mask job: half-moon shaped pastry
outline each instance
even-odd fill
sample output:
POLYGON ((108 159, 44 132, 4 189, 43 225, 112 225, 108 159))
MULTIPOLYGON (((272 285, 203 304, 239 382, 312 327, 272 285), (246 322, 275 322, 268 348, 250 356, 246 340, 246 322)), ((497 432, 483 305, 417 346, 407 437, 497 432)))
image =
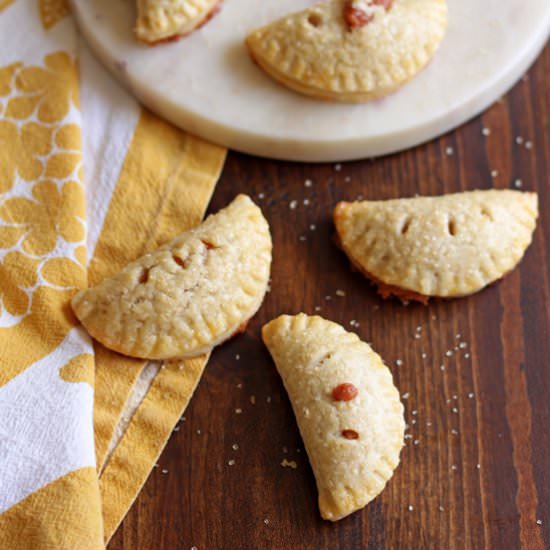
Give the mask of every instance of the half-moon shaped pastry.
POLYGON ((262 69, 274 79, 297 92, 317 98, 348 102, 364 102, 390 94, 415 76, 430 60, 438 48, 444 36, 447 23, 447 0, 329 0, 300 12, 291 14, 254 31, 248 36, 246 42, 252 57, 262 69))
POLYGON ((137 0, 138 14, 135 30, 136 35, 140 40, 150 44, 177 39, 188 34, 205 23, 216 13, 222 0, 137 0))
POLYGON ((361 341, 357 335, 345 331, 340 325, 317 316, 308 316, 302 313, 294 316, 283 315, 263 326, 262 337, 272 356, 288 393, 317 483, 321 516, 325 519, 336 521, 362 508, 382 491, 398 465, 400 452, 404 442, 405 425, 402 405, 390 371, 367 343, 361 341))
POLYGON ((518 264, 531 241, 538 214, 537 194, 508 190, 479 190, 435 197, 421 197, 383 201, 341 202, 335 207, 334 220, 340 246, 356 268, 378 285, 382 296, 396 295, 404 301, 415 300, 426 303, 430 296, 449 298, 472 294, 502 277, 518 264))
POLYGON ((125 267, 121 272, 96 286, 76 294, 72 301, 73 310, 90 335, 108 348, 129 356, 150 359, 188 358, 205 353, 232 336, 256 313, 262 302, 267 288, 270 271, 272 243, 268 224, 259 208, 246 195, 239 195, 225 208, 207 218, 201 225, 180 235, 154 252, 149 253, 125 267))

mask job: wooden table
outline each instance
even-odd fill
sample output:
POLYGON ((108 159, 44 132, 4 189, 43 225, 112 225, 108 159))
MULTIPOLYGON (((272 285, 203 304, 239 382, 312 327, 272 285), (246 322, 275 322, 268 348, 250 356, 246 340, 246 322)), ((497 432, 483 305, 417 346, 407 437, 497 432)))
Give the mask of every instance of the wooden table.
POLYGON ((211 205, 212 212, 224 206, 238 192, 247 192, 260 204, 271 224, 274 242, 273 284, 263 306, 245 333, 215 351, 186 414, 128 516, 110 544, 110 550, 265 549, 485 549, 497 550, 550 548, 550 85, 550 49, 549 45, 525 79, 481 117, 434 142, 394 156, 339 165, 308 165, 262 160, 231 152, 211 205), (285 391, 259 335, 262 324, 283 312, 318 313, 349 327, 351 319, 361 323, 355 330, 378 351, 390 367, 403 398, 410 430, 399 468, 383 493, 362 511, 334 525, 319 518, 315 483, 285 391), (483 188, 518 188, 539 192, 541 217, 533 242, 519 268, 498 283, 469 298, 404 307, 396 301, 382 301, 332 243, 331 211, 338 200, 381 199, 483 188), (297 461, 297 469, 280 467, 284 458, 297 461))

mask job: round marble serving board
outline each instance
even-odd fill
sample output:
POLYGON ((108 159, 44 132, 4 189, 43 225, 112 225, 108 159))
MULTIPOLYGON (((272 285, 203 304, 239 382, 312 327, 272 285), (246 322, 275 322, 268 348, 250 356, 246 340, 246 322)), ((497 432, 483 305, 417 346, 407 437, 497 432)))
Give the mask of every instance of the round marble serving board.
POLYGON ((449 0, 449 27, 442 46, 429 66, 401 90, 383 99, 363 105, 337 104, 307 98, 288 90, 270 79, 250 59, 243 41, 250 30, 283 15, 315 3, 310 0, 225 0, 220 12, 202 28, 176 42, 149 47, 136 41, 132 32, 136 15, 135 0, 72 0, 73 10, 81 30, 94 52, 119 80, 144 104, 173 123, 208 140, 251 154, 298 161, 338 161, 377 156, 405 149, 431 139, 457 126, 482 111, 508 90, 536 58, 550 34, 550 0, 544 0, 449 0))

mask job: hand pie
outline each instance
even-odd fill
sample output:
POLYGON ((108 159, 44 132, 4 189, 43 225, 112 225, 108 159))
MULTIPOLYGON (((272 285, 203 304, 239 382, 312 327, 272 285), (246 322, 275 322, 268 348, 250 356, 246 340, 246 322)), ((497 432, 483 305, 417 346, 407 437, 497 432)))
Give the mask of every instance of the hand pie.
POLYGON ((264 326, 262 330, 262 337, 274 360, 289 396, 317 483, 321 516, 325 519, 336 521, 362 508, 382 491, 399 462, 400 451, 403 445, 405 425, 402 405, 390 371, 375 352, 356 335, 345 331, 340 325, 317 316, 308 316, 302 313, 295 316, 282 315, 264 326))
POLYGON ((187 358, 205 353, 235 334, 258 310, 266 292, 270 271, 272 245, 268 224, 258 207, 246 195, 239 195, 224 209, 209 217, 199 226, 178 236, 167 244, 128 265, 119 273, 96 286, 75 295, 72 302, 74 312, 91 336, 110 349, 131 356, 149 359, 187 358))
POLYGON ((135 33, 139 39, 150 44, 177 39, 188 34, 208 21, 216 12, 222 0, 138 0, 138 16, 135 29, 135 33))
POLYGON ((502 277, 518 264, 531 241, 538 214, 537 194, 508 190, 479 190, 436 197, 423 197, 382 201, 342 202, 337 205, 333 215, 340 245, 355 267, 377 284, 383 297, 396 295, 404 301, 415 300, 426 303, 430 296, 450 298, 472 294, 502 277))
POLYGON ((302 11, 289 15, 251 33, 246 41, 251 56, 271 77, 297 92, 317 98, 348 102, 365 102, 390 94, 416 75, 430 60, 442 41, 447 23, 447 0, 329 0, 302 11))

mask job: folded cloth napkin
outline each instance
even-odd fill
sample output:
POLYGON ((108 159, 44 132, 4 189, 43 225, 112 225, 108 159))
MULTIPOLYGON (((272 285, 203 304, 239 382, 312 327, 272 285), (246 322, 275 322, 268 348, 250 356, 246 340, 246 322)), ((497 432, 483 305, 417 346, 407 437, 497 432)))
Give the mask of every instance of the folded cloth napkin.
POLYGON ((4 549, 97 549, 105 546, 136 497, 187 404, 206 364, 206 357, 163 364, 125 358, 91 342, 71 312, 70 299, 76 291, 117 271, 122 265, 201 221, 222 167, 226 151, 183 132, 144 110, 105 73, 80 40, 64 0, 0 0, 0 291, 0 547, 4 549))

